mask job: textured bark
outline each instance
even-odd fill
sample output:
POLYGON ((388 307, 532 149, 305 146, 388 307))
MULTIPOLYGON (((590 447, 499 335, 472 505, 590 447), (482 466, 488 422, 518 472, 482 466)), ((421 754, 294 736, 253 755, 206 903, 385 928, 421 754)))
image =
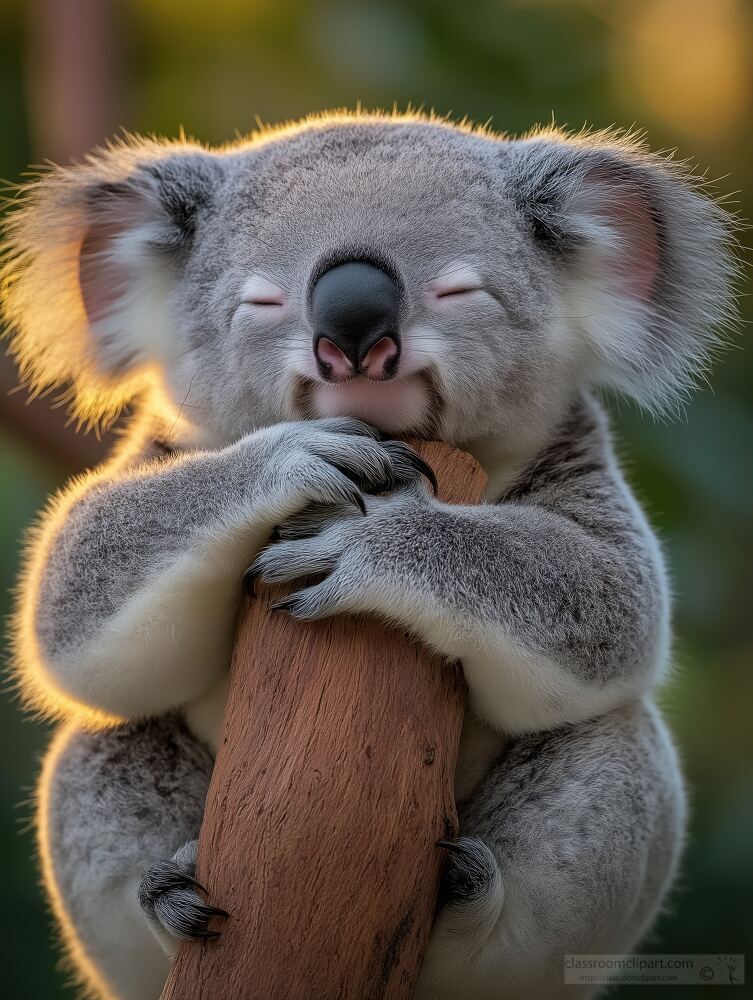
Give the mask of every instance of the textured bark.
MULTIPOLYGON (((198 878, 209 890, 211 901, 231 912, 217 941, 181 945, 162 1000, 352 1000, 408 998, 412 995, 433 918, 443 855, 435 841, 456 835, 453 778, 464 705, 464 687, 459 667, 449 666, 404 635, 369 619, 340 618, 316 623, 300 623, 283 614, 269 614, 269 605, 282 596, 281 588, 258 587, 258 596, 241 610, 224 724, 200 839, 198 878)), ((458 503, 476 503, 484 496, 485 476, 470 456, 436 442, 413 442, 438 473, 440 499, 458 503)))

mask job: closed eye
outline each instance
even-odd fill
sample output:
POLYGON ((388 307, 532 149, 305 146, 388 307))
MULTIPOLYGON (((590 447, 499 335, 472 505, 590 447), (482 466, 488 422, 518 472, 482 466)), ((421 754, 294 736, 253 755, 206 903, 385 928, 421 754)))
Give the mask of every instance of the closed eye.
POLYGON ((450 303, 476 294, 485 292, 483 277, 475 268, 460 262, 454 266, 448 268, 429 283, 427 289, 430 298, 435 302, 443 302, 450 303))
POLYGON ((466 295, 479 291, 483 291, 483 289, 479 287, 463 287, 444 290, 438 290, 435 296, 439 299, 444 299, 466 295))
POLYGON ((281 298, 259 297, 255 297, 253 298, 245 298, 242 300, 244 304, 267 307, 282 307, 285 303, 281 298))
POLYGON ((241 304, 271 311, 278 310, 285 306, 288 300, 283 288, 259 273, 249 277, 241 291, 241 304))

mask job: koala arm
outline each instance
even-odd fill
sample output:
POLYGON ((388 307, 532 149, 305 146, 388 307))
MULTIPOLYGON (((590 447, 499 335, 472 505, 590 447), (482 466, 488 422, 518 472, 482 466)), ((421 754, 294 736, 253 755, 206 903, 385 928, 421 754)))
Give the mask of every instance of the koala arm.
POLYGON ((185 703, 205 692, 228 664, 242 571, 278 522, 313 502, 338 502, 363 507, 359 485, 385 484, 395 472, 388 445, 377 442, 364 424, 346 419, 331 419, 305 424, 282 424, 249 435, 230 447, 215 451, 197 451, 141 463, 109 475, 96 474, 71 489, 52 516, 53 523, 40 535, 21 599, 21 657, 34 695, 49 703, 61 698, 121 717, 147 716, 185 703))
POLYGON ((552 445, 531 465, 500 502, 475 508, 442 504, 415 487, 388 498, 369 498, 369 516, 360 524, 344 512, 309 511, 282 527, 282 541, 259 554, 253 569, 266 580, 285 580, 319 571, 329 574, 323 582, 293 595, 286 604, 293 615, 310 619, 341 612, 372 613, 405 627, 447 657, 462 660, 472 709, 494 726, 511 734, 549 727, 596 715, 651 685, 662 662, 667 638, 666 595, 659 553, 648 528, 613 464, 601 418, 590 402, 579 405, 552 445))

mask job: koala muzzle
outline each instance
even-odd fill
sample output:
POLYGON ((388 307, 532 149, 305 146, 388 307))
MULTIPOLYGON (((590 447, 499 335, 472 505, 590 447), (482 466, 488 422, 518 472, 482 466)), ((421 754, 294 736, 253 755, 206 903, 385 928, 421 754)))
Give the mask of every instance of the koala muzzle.
POLYGON ((399 319, 400 292, 397 284, 385 271, 374 265, 363 261, 349 261, 327 270, 317 281, 312 292, 311 309, 314 332, 313 348, 320 374, 327 381, 343 381, 358 375, 377 381, 388 380, 396 374, 400 354, 399 319))

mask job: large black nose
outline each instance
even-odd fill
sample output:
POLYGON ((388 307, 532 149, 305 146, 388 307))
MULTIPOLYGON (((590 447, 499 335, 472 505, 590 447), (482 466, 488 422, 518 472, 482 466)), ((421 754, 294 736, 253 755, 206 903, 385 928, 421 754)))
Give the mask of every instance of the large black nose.
POLYGON ((400 296, 397 284, 385 271, 374 265, 363 261, 349 261, 332 268, 318 279, 313 289, 311 305, 314 334, 313 346, 320 374, 330 381, 341 381, 359 373, 375 380, 389 379, 396 373, 400 352, 400 342, 398 329, 400 296))

